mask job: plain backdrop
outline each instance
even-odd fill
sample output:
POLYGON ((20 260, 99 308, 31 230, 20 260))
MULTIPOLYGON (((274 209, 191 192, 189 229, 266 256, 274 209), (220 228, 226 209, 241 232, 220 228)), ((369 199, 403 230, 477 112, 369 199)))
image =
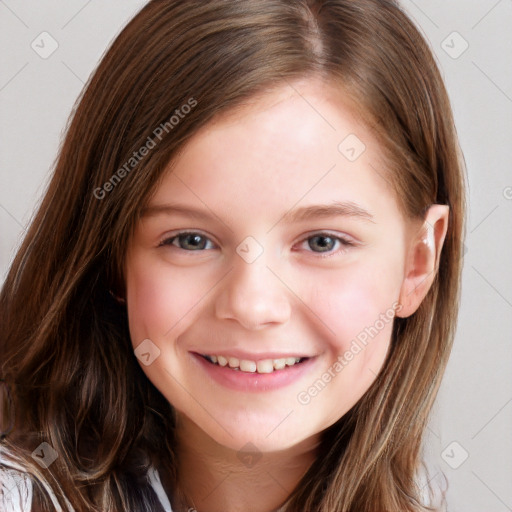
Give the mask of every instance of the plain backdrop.
MULTIPOLYGON (((437 479, 443 472, 449 481, 448 510, 452 512, 512 512, 512 383, 510 378, 512 366, 512 142, 512 0, 402 0, 402 4, 431 44, 446 82, 452 103, 461 144, 467 164, 469 211, 463 279, 463 297, 455 346, 431 423, 426 448, 437 479)), ((48 181, 68 115, 85 82, 109 44, 127 21, 145 2, 141 0, 38 0, 0 0, 0 284, 4 277, 14 254, 48 181)))

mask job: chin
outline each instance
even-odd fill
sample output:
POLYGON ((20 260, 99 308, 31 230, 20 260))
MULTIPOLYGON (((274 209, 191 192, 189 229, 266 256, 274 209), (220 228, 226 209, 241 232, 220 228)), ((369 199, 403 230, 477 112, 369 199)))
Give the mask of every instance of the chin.
POLYGON ((241 450, 246 451, 257 451, 262 453, 275 452, 288 449, 300 443, 315 434, 314 430, 308 432, 304 430, 304 425, 294 425, 291 421, 294 411, 287 417, 288 411, 276 422, 273 417, 267 421, 261 415, 257 424, 248 420, 233 422, 223 422, 223 428, 218 425, 209 425, 202 429, 207 435, 220 445, 233 450, 237 452, 241 450), (286 421, 290 423, 285 426, 286 421))

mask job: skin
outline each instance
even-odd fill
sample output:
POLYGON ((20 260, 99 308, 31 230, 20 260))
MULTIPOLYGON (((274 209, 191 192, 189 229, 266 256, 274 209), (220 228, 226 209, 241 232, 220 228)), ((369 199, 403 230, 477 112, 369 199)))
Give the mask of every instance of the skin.
POLYGON ((381 150, 366 128, 354 116, 341 94, 319 79, 309 78, 279 87, 255 99, 241 110, 219 117, 196 133, 177 157, 149 202, 149 207, 177 203, 207 212, 208 219, 197 219, 184 214, 148 210, 136 227, 125 260, 126 298, 131 336, 134 348, 147 338, 161 351, 157 358, 142 370, 178 412, 178 454, 180 483, 198 512, 273 511, 284 501, 314 460, 320 432, 340 419, 367 391, 384 363, 391 339, 392 321, 387 322, 362 350, 306 405, 296 398, 307 389, 347 351, 358 334, 398 303, 400 317, 413 314, 432 285, 447 227, 448 207, 436 204, 429 209, 424 222, 404 219, 383 172, 381 150), (193 361, 191 353, 224 354, 235 348, 250 352, 281 351, 315 357, 309 371, 298 380, 280 389, 255 393, 229 389, 210 379, 193 361), (290 209, 347 200, 370 212, 372 220, 351 216, 333 216, 290 223, 283 217, 290 209), (348 134, 356 134, 367 148, 353 163, 337 149, 348 134), (247 236, 254 237, 264 252, 250 264, 235 251, 247 236), (179 230, 193 231, 205 236, 198 251, 175 236, 179 230), (257 448, 260 459, 250 467, 236 455, 249 442, 257 448), (327 239, 327 253, 314 235, 324 231, 353 243, 347 247, 335 239, 327 239))

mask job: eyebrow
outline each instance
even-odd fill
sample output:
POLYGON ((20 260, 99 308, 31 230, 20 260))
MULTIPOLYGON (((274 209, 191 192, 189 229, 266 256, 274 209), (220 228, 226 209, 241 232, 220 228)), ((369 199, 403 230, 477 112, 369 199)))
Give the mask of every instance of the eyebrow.
POLYGON ((321 218, 340 216, 347 217, 353 217, 357 219, 373 222, 374 216, 368 211, 352 202, 342 202, 336 201, 327 205, 313 205, 290 210, 280 219, 286 223, 295 223, 303 221, 321 218))
MULTIPOLYGON (((278 222, 295 223, 316 219, 339 216, 350 217, 374 223, 374 216, 368 211, 352 202, 342 202, 336 201, 330 204, 312 205, 293 209, 285 213, 278 222)), ((164 214, 171 214, 175 213, 187 215, 195 219, 204 220, 210 219, 212 216, 217 217, 213 212, 211 214, 205 211, 182 205, 176 204, 158 204, 145 207, 141 213, 142 218, 164 214)))

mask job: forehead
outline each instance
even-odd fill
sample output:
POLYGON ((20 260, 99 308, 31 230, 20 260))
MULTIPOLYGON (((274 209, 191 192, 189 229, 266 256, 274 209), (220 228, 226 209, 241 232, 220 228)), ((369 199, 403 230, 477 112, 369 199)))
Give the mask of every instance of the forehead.
POLYGON ((204 205, 218 211, 232 208, 248 211, 281 208, 285 210, 297 204, 328 203, 332 201, 353 201, 372 211, 379 207, 389 208, 394 199, 383 163, 381 148, 350 106, 349 100, 337 89, 318 80, 303 80, 294 83, 285 84, 250 99, 243 107, 221 115, 201 128, 188 142, 170 164, 168 174, 153 197, 150 204, 158 204, 177 199, 204 205))

